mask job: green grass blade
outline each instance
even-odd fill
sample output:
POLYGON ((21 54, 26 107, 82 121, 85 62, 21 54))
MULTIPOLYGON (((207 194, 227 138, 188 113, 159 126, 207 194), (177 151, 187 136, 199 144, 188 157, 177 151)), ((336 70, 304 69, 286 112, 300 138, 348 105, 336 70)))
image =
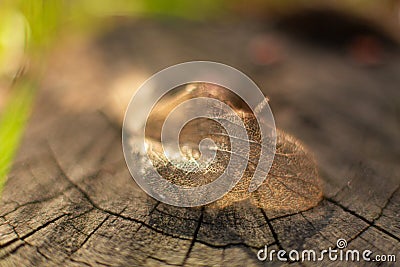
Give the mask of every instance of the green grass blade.
POLYGON ((0 193, 2 192, 4 184, 5 184, 7 175, 10 169, 14 157, 21 139, 26 122, 30 114, 35 88, 31 82, 20 82, 12 88, 13 91, 6 106, 3 111, 0 117, 0 193))

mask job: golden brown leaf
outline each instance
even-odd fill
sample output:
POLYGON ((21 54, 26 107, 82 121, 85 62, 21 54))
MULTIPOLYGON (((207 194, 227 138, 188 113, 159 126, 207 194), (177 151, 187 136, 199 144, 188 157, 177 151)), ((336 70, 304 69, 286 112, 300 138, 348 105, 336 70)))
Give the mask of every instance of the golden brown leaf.
POLYGON ((163 177, 171 182, 182 186, 191 187, 203 185, 211 182, 218 178, 224 171, 231 155, 229 137, 223 127, 215 121, 208 119, 197 119, 190 122, 183 128, 179 138, 182 153, 182 157, 189 160, 177 160, 172 165, 165 156, 161 142, 161 128, 165 119, 175 106, 190 98, 199 97, 211 97, 219 100, 231 106, 243 121, 250 141, 250 155, 246 170, 243 174, 241 179, 232 190, 219 200, 209 205, 216 207, 222 207, 247 199, 255 205, 266 210, 295 212, 304 210, 316 205, 322 197, 321 183, 319 178, 315 161, 300 142, 293 137, 281 131, 277 131, 277 141, 275 158, 270 170, 265 170, 267 178, 261 186, 255 191, 250 193, 248 188, 259 159, 262 142, 259 128, 256 118, 245 103, 227 89, 214 85, 199 83, 189 85, 184 88, 179 88, 162 99, 153 109, 146 126, 146 136, 149 149, 148 154, 157 170, 163 177), (197 145, 205 138, 211 138, 217 147, 216 157, 212 163, 205 169, 198 168, 197 159, 201 156, 197 145), (180 169, 180 164, 186 164, 184 170, 180 169))

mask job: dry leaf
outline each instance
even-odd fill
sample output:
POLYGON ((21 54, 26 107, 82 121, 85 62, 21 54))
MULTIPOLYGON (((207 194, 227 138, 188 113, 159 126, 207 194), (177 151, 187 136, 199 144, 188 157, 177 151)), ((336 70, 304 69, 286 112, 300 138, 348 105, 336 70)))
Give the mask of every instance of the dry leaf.
POLYGON ((250 193, 248 189, 250 181, 257 166, 261 148, 266 142, 261 142, 260 130, 255 117, 248 107, 241 99, 225 88, 209 84, 197 83, 176 89, 162 98, 153 109, 146 126, 146 138, 148 146, 148 155, 157 171, 166 179, 173 183, 183 186, 192 187, 203 185, 211 182, 218 178, 224 171, 229 161, 231 154, 229 137, 223 127, 218 123, 209 119, 197 119, 190 122, 183 128, 179 138, 182 154, 182 159, 177 159, 172 163, 166 158, 161 142, 161 129, 164 121, 169 113, 179 104, 190 98, 201 97, 215 98, 231 106, 243 121, 250 141, 250 154, 248 164, 245 172, 231 175, 241 175, 241 179, 232 190, 219 200, 209 205, 216 207, 223 207, 238 201, 248 199, 254 204, 267 210, 282 211, 301 211, 316 205, 322 197, 321 185, 314 160, 299 141, 281 131, 277 132, 276 154, 270 171, 265 170, 267 178, 261 186, 254 192, 250 193), (217 147, 215 160, 204 169, 199 168, 198 160, 200 156, 199 142, 205 138, 211 138, 217 147))

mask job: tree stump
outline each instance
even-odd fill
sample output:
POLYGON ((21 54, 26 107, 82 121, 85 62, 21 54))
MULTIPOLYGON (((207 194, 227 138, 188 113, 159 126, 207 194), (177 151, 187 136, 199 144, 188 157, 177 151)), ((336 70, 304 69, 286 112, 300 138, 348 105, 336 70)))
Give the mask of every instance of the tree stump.
MULTIPOLYGON (((399 115, 400 53, 389 50, 384 64, 373 68, 360 67, 339 51, 326 50, 290 38, 283 33, 253 22, 230 25, 192 22, 183 24, 142 21, 130 22, 122 21, 119 26, 93 39, 71 38, 63 41, 52 55, 33 113, 3 193, 0 209, 0 265, 11 266, 261 266, 271 263, 258 261, 256 253, 267 244, 270 249, 313 249, 320 250, 335 246, 339 238, 346 239, 349 249, 368 249, 377 254, 395 254, 400 261, 400 170, 399 115), (260 87, 269 98, 277 126, 302 140, 315 156, 324 189, 324 199, 316 206, 305 211, 293 213, 265 211, 244 201, 219 209, 204 208, 177 208, 157 202, 141 190, 131 178, 122 155, 120 119, 135 85, 163 67, 195 59, 205 59, 229 64, 247 73, 260 87), (282 61, 267 66, 255 65, 247 54, 250 41, 262 34, 279 41, 282 61), (109 102, 122 90, 129 93, 117 95, 116 105, 109 102)), ((307 261, 284 263, 292 265, 315 265, 307 261)), ((325 261, 326 265, 341 266, 341 262, 325 261)))

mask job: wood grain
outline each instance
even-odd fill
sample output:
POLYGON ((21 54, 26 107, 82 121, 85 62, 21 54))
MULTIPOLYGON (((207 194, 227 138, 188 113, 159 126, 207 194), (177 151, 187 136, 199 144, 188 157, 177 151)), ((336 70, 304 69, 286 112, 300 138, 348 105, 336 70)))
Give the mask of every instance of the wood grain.
MULTIPOLYGON (((325 249, 336 244, 337 238, 345 238, 352 249, 369 249, 378 254, 396 254, 400 261, 400 176, 399 110, 400 58, 397 51, 389 51, 384 65, 373 68, 361 68, 339 51, 330 51, 291 39, 283 33, 265 29, 264 25, 251 22, 231 26, 224 24, 191 23, 175 25, 160 22, 139 21, 134 23, 126 22, 109 32, 92 40, 73 39, 60 45, 53 55, 22 144, 2 196, 0 211, 0 265, 11 266, 262 266, 255 253, 265 245, 278 249, 325 249), (130 89, 133 82, 129 77, 141 77, 176 63, 195 59, 204 59, 223 62, 243 70, 257 82, 268 97, 278 126, 303 141, 314 155, 323 181, 324 198, 316 207, 296 213, 266 211, 245 201, 219 209, 206 207, 185 209, 164 205, 147 196, 134 182, 130 176, 122 155, 119 121, 126 99, 114 108, 108 99, 122 86, 130 89), (280 39, 285 60, 273 66, 260 66, 253 64, 246 53, 249 40, 261 34, 280 39)), ((295 262, 287 264, 313 266, 308 262, 295 262)), ((335 266, 341 262, 326 262, 335 266)))

